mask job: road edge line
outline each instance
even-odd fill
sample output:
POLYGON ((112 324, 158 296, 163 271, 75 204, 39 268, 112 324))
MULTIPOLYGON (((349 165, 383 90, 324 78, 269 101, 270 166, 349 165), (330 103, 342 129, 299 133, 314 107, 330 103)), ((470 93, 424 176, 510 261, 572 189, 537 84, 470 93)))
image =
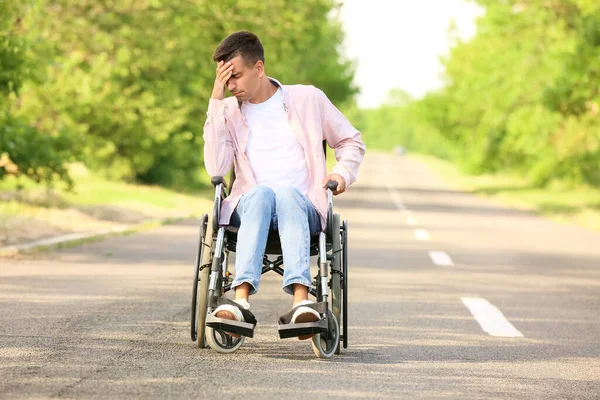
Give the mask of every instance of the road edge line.
POLYGON ((103 240, 112 237, 122 236, 166 225, 196 217, 195 215, 188 215, 188 216, 154 219, 130 226, 119 226, 102 230, 83 232, 77 232, 41 239, 26 243, 6 246, 0 248, 0 257, 9 257, 24 253, 41 252, 60 248, 73 247, 86 243, 103 240))

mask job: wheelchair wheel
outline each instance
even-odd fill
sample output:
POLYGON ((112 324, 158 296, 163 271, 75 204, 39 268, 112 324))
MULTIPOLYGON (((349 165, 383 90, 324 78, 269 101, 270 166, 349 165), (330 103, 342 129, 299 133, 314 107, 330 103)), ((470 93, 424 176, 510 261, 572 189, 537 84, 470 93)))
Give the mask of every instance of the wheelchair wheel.
POLYGON ((198 330, 197 310, 198 308, 198 286, 201 272, 200 268, 202 264, 202 255, 204 251, 204 245, 203 245, 205 237, 207 220, 207 215, 203 214, 200 222, 200 232, 195 264, 195 269, 192 294, 191 315, 191 340, 196 342, 198 330))
POLYGON ((334 314, 329 310, 328 318, 329 324, 329 328, 328 332, 315 335, 312 339, 312 347, 315 355, 320 358, 331 358, 336 351, 338 351, 340 344, 340 331, 338 322, 334 314))
POLYGON ((212 349, 218 353, 228 354, 237 351, 244 341, 246 337, 235 338, 219 330, 214 329, 206 326, 206 340, 208 344, 212 349))
POLYGON ((348 287, 349 283, 348 276, 348 223, 345 219, 343 222, 342 237, 342 285, 341 284, 342 290, 342 335, 343 347, 347 349, 348 341, 348 287))
POLYGON ((192 337, 193 341, 197 339, 197 344, 200 349, 206 347, 205 336, 205 324, 208 302, 208 289, 210 270, 209 266, 211 257, 211 248, 213 232, 211 224, 208 223, 208 214, 203 214, 201 221, 200 236, 197 256, 196 261, 196 269, 193 289, 191 325, 192 337), (201 266, 207 266, 204 268, 200 271, 201 266))
MULTIPOLYGON (((331 296, 332 300, 331 303, 332 311, 338 322, 342 320, 342 286, 341 288, 342 281, 341 277, 342 267, 342 241, 340 233, 341 226, 339 214, 334 214, 332 220, 331 236, 332 246, 332 251, 333 259, 331 265, 331 296)), ((340 348, 338 347, 335 351, 336 354, 340 354, 340 348)))

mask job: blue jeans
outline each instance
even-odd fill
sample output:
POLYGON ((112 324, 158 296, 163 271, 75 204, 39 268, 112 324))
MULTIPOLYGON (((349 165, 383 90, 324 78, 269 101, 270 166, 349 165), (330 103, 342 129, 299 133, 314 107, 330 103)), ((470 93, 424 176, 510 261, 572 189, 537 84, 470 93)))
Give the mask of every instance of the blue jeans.
POLYGON ((232 289, 247 281, 251 286, 250 294, 257 293, 262 270, 264 253, 270 228, 278 229, 282 248, 284 265, 283 290, 289 294, 293 294, 293 284, 302 284, 310 289, 312 285, 310 273, 310 233, 320 231, 320 219, 318 213, 307 198, 294 187, 284 187, 275 192, 267 186, 257 185, 243 195, 231 218, 230 225, 239 226, 236 249, 235 278, 232 284, 232 289))

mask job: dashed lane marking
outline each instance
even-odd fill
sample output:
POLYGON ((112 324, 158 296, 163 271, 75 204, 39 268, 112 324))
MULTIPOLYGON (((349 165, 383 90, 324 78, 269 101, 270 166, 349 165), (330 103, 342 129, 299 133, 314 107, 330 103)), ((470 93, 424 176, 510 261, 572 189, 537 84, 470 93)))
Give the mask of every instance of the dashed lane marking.
POLYGON ((415 238, 418 240, 425 241, 430 239, 430 236, 426 229, 415 229, 414 234, 415 238))
POLYGON ((482 330, 492 336, 499 337, 523 337, 523 334, 516 329, 504 316, 500 310, 483 298, 463 297, 461 299, 482 328, 482 330))
POLYGON ((449 255, 445 252, 441 251, 430 251, 429 254, 430 257, 435 264, 439 266, 454 266, 454 264, 452 260, 449 255))

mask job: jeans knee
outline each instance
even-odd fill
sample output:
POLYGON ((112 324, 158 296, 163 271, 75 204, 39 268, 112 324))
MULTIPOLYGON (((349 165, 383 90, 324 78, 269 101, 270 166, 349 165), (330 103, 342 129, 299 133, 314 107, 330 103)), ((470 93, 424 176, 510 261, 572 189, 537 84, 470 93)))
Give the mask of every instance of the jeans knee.
POLYGON ((255 185, 248 193, 248 195, 251 195, 256 197, 272 199, 275 195, 275 192, 270 187, 263 185, 255 185))
POLYGON ((277 205, 294 204, 302 204, 303 195, 299 190, 294 187, 290 186, 279 188, 276 194, 276 201, 277 205))
POLYGON ((269 210, 272 212, 275 202, 275 193, 270 187, 261 185, 257 185, 245 194, 244 204, 244 208, 250 206, 253 208, 259 207, 262 210, 269 210))

